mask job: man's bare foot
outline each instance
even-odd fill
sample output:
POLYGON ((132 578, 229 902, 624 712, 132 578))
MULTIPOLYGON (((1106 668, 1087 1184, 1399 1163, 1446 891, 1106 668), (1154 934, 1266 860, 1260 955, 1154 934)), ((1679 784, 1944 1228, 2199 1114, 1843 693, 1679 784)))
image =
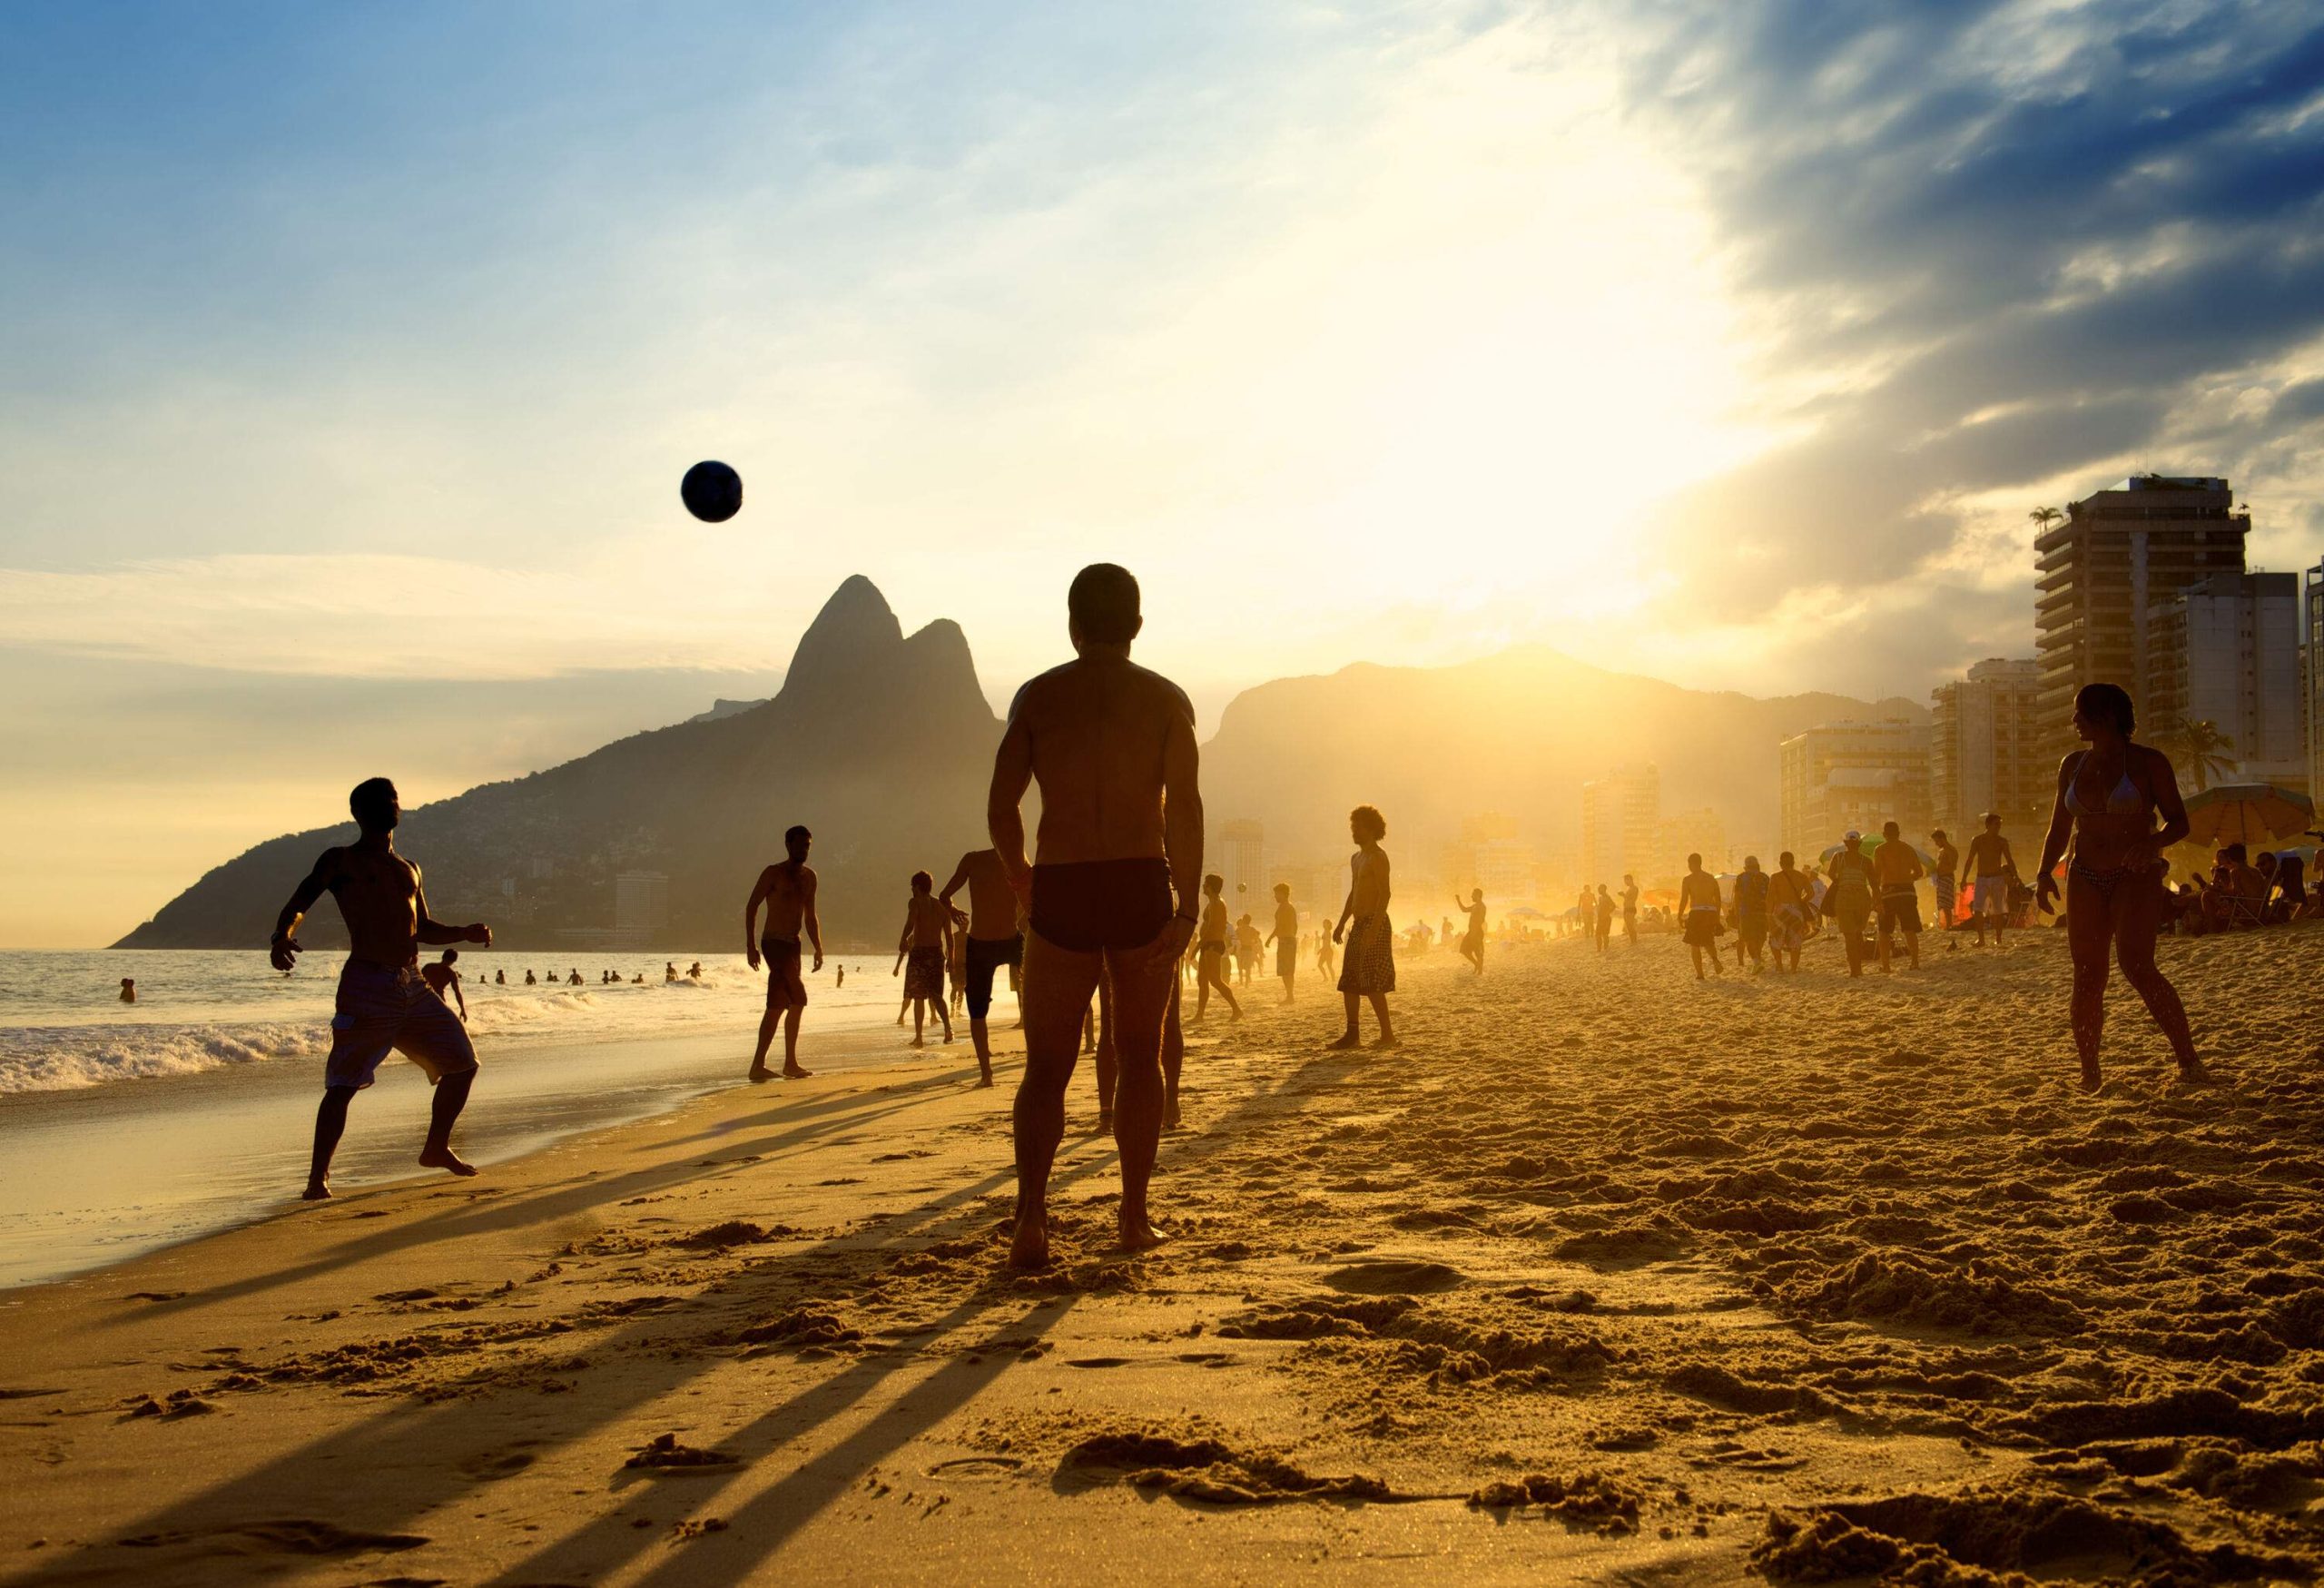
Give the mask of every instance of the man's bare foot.
POLYGON ((809 1078, 812 1072, 807 1070, 794 1063, 786 1065, 782 1074, 784 1079, 796 1080, 809 1078))
POLYGON ((1011 1269, 1032 1270, 1046 1267, 1051 1258, 1044 1214, 1028 1218, 1020 1215, 1016 1224, 1007 1265, 1011 1269))
POLYGON ((326 1180, 315 1179, 310 1181, 301 1194, 301 1199, 310 1201, 330 1199, 333 1194, 326 1180))
POLYGON ((1179 1108, 1174 1103, 1167 1105, 1162 1127, 1165 1131, 1175 1131, 1182 1129, 1183 1126, 1179 1108))
POLYGON ((1351 1031, 1327 1045, 1327 1050, 1354 1050, 1362 1046, 1357 1032, 1351 1031))
POLYGON ((754 1064, 747 1072, 746 1079, 753 1083, 763 1083, 773 1080, 774 1072, 769 1070, 762 1064, 754 1064))
POLYGON ((1128 1252, 1137 1252, 1150 1249, 1164 1243, 1167 1238, 1155 1230, 1147 1218, 1142 1215, 1132 1216, 1126 1213, 1120 1223, 1119 1249, 1128 1252))
POLYGON ((989 1068, 982 1071, 980 1079, 976 1084, 979 1089, 991 1089, 994 1085, 994 1080, 991 1072, 989 1068))
POLYGON ((2198 1086, 2211 1083, 2215 1078, 2198 1058, 2180 1060, 2174 1085, 2198 1086))
POLYGON ((423 1166, 442 1169, 456 1176, 471 1178, 479 1172, 476 1167, 460 1159, 448 1147, 425 1149, 417 1160, 423 1166))
POLYGON ((2103 1083, 2099 1065, 2093 1060, 2085 1060, 2082 1061, 2080 1082, 2081 1089, 2086 1091, 2096 1091, 2103 1083))
POLYGON ((1370 1045, 1375 1050, 1392 1050, 1400 1047, 1399 1040, 1392 1033, 1382 1035, 1370 1045))

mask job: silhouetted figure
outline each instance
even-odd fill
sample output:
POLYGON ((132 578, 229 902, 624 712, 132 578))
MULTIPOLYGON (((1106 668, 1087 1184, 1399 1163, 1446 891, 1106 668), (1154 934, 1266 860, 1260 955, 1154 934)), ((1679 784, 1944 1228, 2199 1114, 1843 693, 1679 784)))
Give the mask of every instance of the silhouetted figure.
POLYGON ((1687 858, 1688 873, 1681 881, 1679 906, 1684 916, 1683 940, 1689 947, 1697 979, 1703 980, 1703 953, 1708 950, 1713 972, 1724 975, 1718 940, 1726 929, 1721 921, 1721 900, 1717 879, 1703 870, 1700 853, 1690 853, 1687 858))
POLYGON ((1623 879, 1625 885, 1620 896, 1623 931, 1626 940, 1634 950, 1638 946, 1637 916, 1640 891, 1634 875, 1626 873, 1623 879))
POLYGON ((135 1003, 137 1000, 134 980, 131 978, 121 978, 120 981, 119 1001, 124 1003, 135 1003))
POLYGON ((1610 939, 1612 922, 1616 912, 1616 907, 1606 884, 1600 883, 1593 901, 1595 939, 1598 951, 1603 954, 1610 939))
POLYGON ((1238 972, 1237 984, 1247 989, 1264 948, 1263 938, 1251 915, 1246 912, 1240 916, 1236 928, 1235 952, 1238 972))
POLYGON ((1380 1033, 1372 1045, 1377 1049, 1393 1049, 1397 1044, 1385 1000, 1395 989, 1393 933, 1388 912, 1392 893, 1390 861, 1381 844, 1387 831, 1384 816, 1369 804, 1357 806, 1350 814, 1351 836, 1358 847, 1351 861, 1351 887, 1331 936, 1335 942, 1344 940, 1346 951, 1338 985, 1344 998, 1345 1030, 1329 1047, 1344 1050, 1360 1046, 1359 1016, 1361 1002, 1369 1000, 1380 1033))
POLYGON ((1969 841, 1969 864, 1973 879, 1971 914, 1977 930, 1979 945, 1984 946, 1986 924, 1992 924, 1994 945, 1999 948, 2011 910, 2011 888, 2019 879, 2009 841, 2001 833, 2002 819, 1997 813, 1986 813, 1983 819, 1983 831, 1969 841))
POLYGON ((464 1024, 468 1017, 461 984, 463 978, 454 968, 458 958, 458 949, 446 948, 437 962, 420 966, 420 974, 432 992, 441 1001, 453 1005, 464 1024))
POLYGON ((674 983, 679 980, 674 962, 665 962, 665 984, 674 983))
POLYGON ((1861 832, 1851 830, 1845 834, 1842 849, 1832 856, 1826 868, 1831 889, 1830 910, 1843 934, 1846 955, 1851 977, 1861 977, 1865 930, 1871 917, 1876 893, 1876 879, 1870 857, 1863 853, 1861 832))
POLYGON ((2075 697, 2073 725, 2087 747, 2064 756, 2036 883, 2038 905, 2047 911, 2057 890, 2053 869, 2072 841, 2065 883, 2066 928, 2073 968, 2071 1017, 2085 1090, 2102 1084, 2099 1062, 2109 949, 2171 1044, 2182 1079, 2203 1079, 2185 1011, 2176 991, 2153 962, 2154 942, 2163 916, 2162 853, 2189 833, 2188 818, 2168 756, 2151 746, 2134 743, 2135 715, 2130 695, 2116 685, 2083 686, 2075 697))
POLYGON ((1951 941, 1949 935, 1959 913, 1958 852, 1944 829, 1934 829, 1930 834, 1935 862, 1930 877, 1937 894, 1937 904, 1940 926, 1948 934, 1947 952, 1957 952, 1958 944, 1951 941))
POLYGON ((582 980, 576 968, 570 968, 567 984, 571 986, 577 987, 582 985, 582 980))
POLYGON ((1275 972, 1284 987, 1283 1002, 1287 1005, 1295 1001, 1295 988, 1297 962, 1298 932, 1298 912, 1292 901, 1289 883, 1278 883, 1272 888, 1275 902, 1273 928, 1263 947, 1272 945, 1275 952, 1275 972))
POLYGON ((996 760, 987 814, 991 837, 1013 886, 1029 903, 1022 990, 1027 1063, 1013 1110, 1019 1200, 1010 1264, 1026 1267, 1048 1261, 1047 1192, 1084 1013, 1101 978, 1111 991, 1110 1031, 1116 1064, 1113 1120, 1124 1181, 1118 1230, 1126 1248, 1155 1244, 1147 1196, 1166 1111, 1175 1122, 1177 1076, 1164 1037, 1175 1005, 1177 968, 1196 922, 1195 879, 1202 874, 1203 823, 1192 705, 1175 684, 1130 662, 1129 646, 1141 627, 1137 581, 1123 568, 1101 563, 1081 570, 1068 592, 1068 625, 1078 658, 1033 679, 1018 693, 996 760), (1020 799, 1035 781, 1043 800, 1036 863, 1027 863, 1020 799))
POLYGON ((494 985, 506 985, 505 970, 496 970, 494 977, 494 985))
POLYGON ((812 838, 806 826, 793 824, 784 833, 785 860, 763 868, 745 904, 745 961, 753 972, 764 962, 768 974, 766 1000, 747 1080, 760 1083, 773 1078, 765 1061, 778 1024, 783 1031, 784 1062, 781 1073, 787 1079, 804 1079, 810 1074, 798 1063, 797 1048, 800 1025, 808 999, 803 981, 802 932, 812 952, 812 970, 819 972, 824 960, 816 906, 817 875, 806 863, 812 838), (758 913, 762 902, 767 907, 764 932, 759 931, 758 913))
POLYGON ((1223 877, 1214 873, 1204 879, 1205 902, 1201 918, 1197 967, 1197 1006, 1192 1020, 1198 1024, 1205 1019, 1209 994, 1215 988, 1228 1005, 1232 1019, 1240 1020, 1240 1007, 1223 973, 1229 931, 1226 908, 1223 900, 1223 877))
POLYGON ((1919 969, 1918 940, 1922 928, 1918 909, 1916 883, 1926 872, 1917 853, 1902 840, 1900 824, 1892 820, 1883 824, 1883 842, 1871 856, 1878 892, 1877 942, 1878 963, 1885 974, 1890 972, 1892 933, 1903 935, 1912 967, 1919 969))
POLYGON ((704 973, 701 962, 697 961, 693 962, 686 974, 687 980, 699 981, 704 973))
POLYGON ((435 1085, 430 1126, 419 1161, 465 1177, 478 1171, 452 1152, 448 1138, 471 1089, 478 1063, 464 1024, 423 981, 417 965, 419 946, 468 942, 489 947, 492 933, 481 922, 457 927, 437 922, 428 912, 419 869, 394 851, 392 834, 401 814, 397 790, 386 778, 372 778, 351 791, 349 806, 361 833, 355 844, 326 850, 284 906, 269 946, 273 967, 288 972, 300 950, 295 935, 307 912, 328 891, 337 902, 350 940, 338 987, 323 1099, 318 1110, 306 1200, 329 1198, 329 1170, 355 1092, 373 1083, 379 1065, 392 1049, 421 1067, 435 1085))
POLYGON ((1798 972, 1801 949, 1814 928, 1817 916, 1817 902, 1813 879, 1797 868, 1793 852, 1781 852, 1777 871, 1769 877, 1768 888, 1770 928, 1776 969, 1798 972))
POLYGON ((945 997, 946 967, 953 930, 950 910, 935 900, 931 875, 924 871, 912 873, 906 921, 900 935, 896 964, 891 973, 904 975, 903 996, 911 1002, 913 1033, 911 1047, 924 1047, 924 1017, 931 1007, 942 1021, 945 1043, 953 1041, 953 1035, 945 997))
POLYGON ((969 895, 964 949, 965 1004, 983 1087, 993 1085, 988 1021, 995 974, 1002 967, 1020 966, 1025 944, 1019 921, 1018 901, 998 852, 989 847, 963 853, 938 899, 950 907, 955 894, 965 887, 969 895))
POLYGON ((1466 904, 1461 904, 1467 917, 1467 926, 1459 944, 1462 956, 1472 962, 1477 975, 1482 976, 1485 967, 1485 954, 1487 906, 1481 888, 1474 888, 1466 904))
POLYGON ((1768 902, 1772 883, 1755 855, 1747 855, 1733 884, 1732 907, 1738 939, 1738 966, 1740 971, 1748 955, 1755 976, 1765 969, 1763 952, 1769 923, 1768 902))
POLYGON ((525 972, 525 985, 537 985, 536 973, 529 968, 525 972))

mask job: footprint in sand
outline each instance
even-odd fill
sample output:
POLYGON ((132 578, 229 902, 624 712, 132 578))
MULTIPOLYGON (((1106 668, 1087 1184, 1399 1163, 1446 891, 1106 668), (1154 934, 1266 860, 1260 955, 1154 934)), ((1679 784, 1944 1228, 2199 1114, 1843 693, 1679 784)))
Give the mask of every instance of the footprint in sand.
POLYGON ((1350 1264, 1323 1276, 1323 1283, 1344 1293, 1369 1295, 1408 1295, 1442 1293, 1466 1284, 1466 1276, 1457 1269, 1441 1262, 1403 1259, 1378 1259, 1350 1264))

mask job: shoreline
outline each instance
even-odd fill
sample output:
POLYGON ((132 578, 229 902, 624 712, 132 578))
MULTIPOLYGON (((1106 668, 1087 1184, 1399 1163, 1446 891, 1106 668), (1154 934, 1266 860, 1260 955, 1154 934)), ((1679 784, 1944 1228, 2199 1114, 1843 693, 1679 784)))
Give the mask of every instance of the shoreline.
POLYGON ((1005 1269, 1015 1043, 1002 1047, 996 1090, 974 1090, 972 1064, 835 1070, 790 1087, 717 1090, 656 1117, 563 1138, 473 1182, 409 1178, 0 1300, 0 1577, 10 1588, 140 1582, 764 1583, 888 1583, 973 1571, 1008 1580, 1182 1581, 1342 1583, 1818 1581, 1916 1565, 1916 1580, 2304 1580, 2324 1565, 2324 1136, 2311 1038, 2324 929, 2165 944, 2221 1084, 2173 1088, 2167 1050, 2126 988, 2112 989, 2107 1088, 2080 1094, 2065 1022, 2068 959, 2054 936, 1852 982, 1826 957, 1803 978, 1693 982, 1683 946, 1497 952, 1481 981, 1435 955, 1400 969, 1397 1052, 1331 1053, 1336 997, 1189 1028, 1184 1131, 1165 1138, 1154 1193, 1167 1243, 1135 1256, 1113 1248, 1118 1165, 1079 1066, 1052 1191, 1058 1263, 1032 1275, 1005 1269))

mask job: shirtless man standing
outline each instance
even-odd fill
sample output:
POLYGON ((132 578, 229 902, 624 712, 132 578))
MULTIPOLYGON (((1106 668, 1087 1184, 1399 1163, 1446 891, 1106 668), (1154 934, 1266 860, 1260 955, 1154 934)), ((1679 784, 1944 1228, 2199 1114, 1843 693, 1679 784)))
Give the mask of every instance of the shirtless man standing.
POLYGON ((478 1172, 451 1151, 449 1136, 470 1091, 478 1063, 465 1026, 423 980, 417 962, 419 945, 471 942, 489 947, 492 932, 481 922, 455 927, 438 922, 429 916, 419 868, 396 853, 391 835, 400 817, 399 797, 391 781, 373 777, 352 790, 349 805, 361 833, 355 844, 326 850, 284 906, 269 946, 274 969, 290 971, 301 948, 294 937, 307 912, 327 891, 337 902, 350 937, 350 954, 340 977, 323 1099, 317 1112, 310 1179, 302 1196, 310 1201, 330 1198, 329 1169, 355 1093, 373 1083, 379 1066, 392 1048, 419 1064, 436 1086, 430 1125, 419 1162, 465 1177, 478 1172))
POLYGON ((923 871, 912 873, 906 918, 899 938, 896 963, 891 974, 903 976, 903 995, 912 1008, 913 1035, 910 1047, 924 1047, 924 1017, 931 1007, 941 1019, 946 1044, 954 1041, 950 1014, 944 996, 946 969, 956 932, 951 910, 934 900, 932 876, 923 871))
POLYGON ((1159 1240, 1150 1223, 1147 1193, 1163 1121, 1162 1040, 1166 1011, 1174 1001, 1177 970, 1196 922, 1204 830, 1193 711, 1186 695, 1167 679, 1129 662, 1130 646, 1142 626, 1137 583, 1125 568, 1102 563, 1082 569, 1068 590, 1068 629, 1078 658, 1036 677, 1018 692, 996 759, 987 811, 990 834, 1012 887, 1029 902, 1022 997, 1028 1057, 1012 1112, 1019 1196, 1010 1265, 1033 1268, 1048 1262, 1047 1195, 1084 1013, 1101 977, 1110 983, 1116 1059, 1115 1131, 1124 1181, 1118 1228, 1123 1248, 1139 1250, 1159 1240), (1028 863, 1020 800, 1037 780, 1042 798, 1036 861, 1028 863))
POLYGON ((747 1079, 759 1083, 773 1078, 764 1062, 778 1023, 784 1032, 785 1060, 782 1074, 791 1080, 809 1076, 797 1061, 797 1045, 801 1017, 807 1001, 802 972, 802 928, 812 948, 812 970, 819 972, 824 961, 816 907, 817 874, 805 864, 812 836, 804 825, 793 825, 784 833, 786 860, 763 868, 745 906, 745 956, 754 972, 764 960, 769 973, 766 1004, 747 1079), (764 936, 758 934, 757 918, 762 902, 767 909, 764 936))
POLYGON ((983 1088, 993 1085, 988 1024, 995 972, 1002 966, 1017 967, 1022 962, 1024 941, 1017 922, 1017 901, 997 851, 989 847, 963 854, 938 898, 949 908, 955 893, 965 886, 970 893, 965 956, 967 1012, 983 1088))
MULTIPOLYGON (((1931 878, 1937 893, 1937 903, 1941 927, 1948 932, 1956 921, 1959 853, 1944 829, 1935 829, 1930 835, 1935 860, 1931 878)), ((1948 941, 1948 950, 1957 950, 1958 944, 1948 941)))
POLYGON ((453 1004, 464 1024, 468 1016, 460 985, 463 976, 454 969, 458 958, 458 949, 446 948, 438 962, 420 967, 420 975, 438 999, 453 1004))
POLYGON ((1996 948, 2002 944, 2004 929, 2009 912, 2010 889, 2017 875, 2014 856, 2008 840, 2001 833, 2001 815, 1990 812, 1984 816, 1984 830, 1970 840, 1968 854, 1974 885, 1970 913, 1977 930, 1979 946, 1984 946, 1985 924, 1990 917, 1996 948))

